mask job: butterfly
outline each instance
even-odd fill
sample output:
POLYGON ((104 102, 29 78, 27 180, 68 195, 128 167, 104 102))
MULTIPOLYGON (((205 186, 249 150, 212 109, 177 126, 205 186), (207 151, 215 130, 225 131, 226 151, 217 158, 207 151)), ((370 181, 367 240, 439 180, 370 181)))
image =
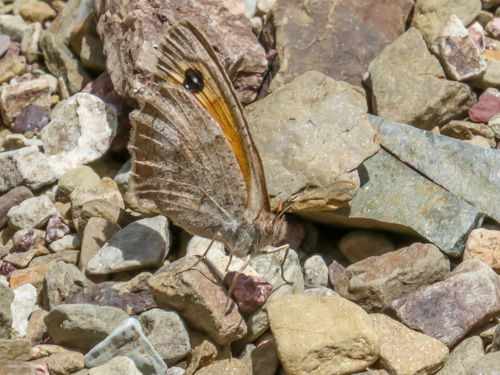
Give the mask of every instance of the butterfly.
POLYGON ((241 257, 261 250, 265 246, 281 240, 284 236, 286 225, 283 213, 274 214, 271 210, 262 163, 252 138, 241 106, 231 82, 207 40, 190 22, 184 20, 171 27, 149 61, 144 63, 140 68, 151 73, 154 82, 141 95, 141 109, 131 114, 132 130, 129 148, 132 155, 132 164, 128 199, 143 210, 167 216, 176 224, 190 233, 222 242, 232 255, 241 257))

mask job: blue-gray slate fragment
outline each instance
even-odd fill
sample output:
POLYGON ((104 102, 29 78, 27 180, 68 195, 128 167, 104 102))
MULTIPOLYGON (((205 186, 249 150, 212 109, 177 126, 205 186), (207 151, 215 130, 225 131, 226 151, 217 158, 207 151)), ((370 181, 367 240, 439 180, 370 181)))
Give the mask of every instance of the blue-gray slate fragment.
POLYGON ((428 178, 445 189, 466 201, 495 220, 500 222, 500 150, 484 148, 466 143, 461 140, 428 132, 409 125, 391 122, 376 116, 369 116, 373 124, 377 127, 380 137, 380 142, 384 148, 403 162, 409 165, 428 178))
POLYGON ((301 215, 313 220, 329 224, 388 230, 419 235, 433 243, 450 256, 458 257, 462 255, 467 237, 470 232, 481 225, 484 215, 476 208, 432 182, 384 150, 380 150, 377 154, 364 162, 363 167, 359 169, 361 181, 361 186, 358 193, 348 205, 336 211, 303 213, 301 215))
POLYGON ((91 368, 103 365, 115 357, 120 356, 124 356, 133 360, 138 370, 144 375, 151 375, 164 374, 168 368, 158 353, 144 334, 140 324, 136 318, 128 318, 119 325, 107 337, 88 352, 84 357, 84 363, 87 368, 91 368))

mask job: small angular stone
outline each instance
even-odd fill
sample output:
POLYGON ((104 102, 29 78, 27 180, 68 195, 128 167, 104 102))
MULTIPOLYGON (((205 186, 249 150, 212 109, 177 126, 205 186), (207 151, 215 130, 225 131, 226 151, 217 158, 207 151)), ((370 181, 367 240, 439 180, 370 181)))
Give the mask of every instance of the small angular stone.
POLYGON ((13 319, 12 326, 12 338, 22 338, 26 337, 29 317, 35 308, 35 304, 37 299, 37 290, 32 284, 25 284, 14 290, 15 296, 11 306, 13 319))
POLYGON ((470 119, 475 122, 483 123, 487 123, 495 116, 500 113, 500 98, 490 94, 485 94, 480 97, 477 103, 472 106, 468 111, 470 119))
POLYGON ((371 256, 378 256, 391 251, 396 250, 392 242, 384 232, 360 229, 349 232, 340 239, 338 245, 340 250, 344 256, 348 259, 350 263, 355 263, 371 256))
POLYGON ((495 352, 486 354, 477 361, 467 374, 468 375, 497 375, 500 367, 500 352, 495 352))
POLYGON ((325 287, 328 285, 328 268, 325 262, 321 256, 316 255, 309 258, 305 261, 304 266, 304 284, 305 288, 310 288, 325 287))
POLYGON ((99 185, 100 179, 99 175, 93 171, 93 169, 87 166, 82 166, 70 170, 60 177, 58 185, 60 192, 68 196, 72 193, 74 189, 80 186, 94 187, 99 185))
POLYGON ((32 198, 33 196, 32 192, 24 186, 21 186, 14 188, 5 194, 0 197, 0 230, 7 224, 7 212, 13 207, 20 204, 23 201, 29 198, 32 198))
POLYGON ((490 230, 480 228, 472 231, 469 236, 466 245, 464 253, 463 261, 471 259, 477 259, 482 261, 489 265, 492 269, 498 273, 500 273, 500 231, 490 230))
POLYGON ((15 229, 24 229, 39 228, 46 224, 51 215, 58 211, 48 196, 42 194, 42 196, 30 198, 25 200, 18 205, 10 209, 7 215, 9 226, 15 229))
MULTIPOLYGON (((139 371, 136 366, 133 360, 129 358, 123 356, 115 357, 105 364, 93 368, 89 370, 88 375, 121 375, 125 374, 130 375, 144 375, 143 372, 139 371)), ((79 373, 74 375, 80 375, 79 373)))
POLYGON ((23 20, 21 16, 15 15, 5 14, 7 15, 0 15, 0 33, 9 35, 13 41, 17 42, 21 42, 23 36, 25 32, 29 25, 23 20))
POLYGON ((72 250, 79 249, 81 248, 81 244, 82 242, 80 238, 77 234, 68 234, 61 238, 54 241, 48 246, 50 251, 55 252, 57 252, 65 250, 72 250))
POLYGON ((48 264, 54 262, 62 261, 71 264, 76 265, 79 254, 79 250, 64 250, 52 254, 41 256, 36 257, 30 262, 29 267, 35 267, 41 265, 48 264))
POLYGON ((22 111, 19 116, 15 119, 14 125, 12 128, 13 131, 19 133, 25 133, 29 131, 36 133, 38 133, 49 123, 50 119, 50 112, 49 110, 38 105, 31 105, 22 109, 22 111))
POLYGON ((196 372, 197 375, 216 375, 224 373, 226 374, 243 375, 251 375, 252 373, 249 367, 245 365, 242 361, 233 358, 215 362, 205 367, 196 372))
POLYGON ((453 349, 441 370, 436 373, 436 375, 466 375, 474 367, 476 362, 484 356, 483 342, 479 336, 473 336, 462 341, 453 349))
POLYGON ((114 331, 110 333, 108 337, 98 344, 87 353, 84 358, 86 367, 90 368, 102 365, 110 361, 113 357, 120 356, 124 356, 133 360, 138 370, 144 375, 153 375, 165 373, 167 367, 152 345, 142 331, 140 323, 134 318, 129 318, 116 327, 114 331))
POLYGON ((0 37, 0 57, 4 57, 2 56, 6 53, 11 42, 10 36, 9 35, 1 34, 0 37))
POLYGON ((69 375, 74 373, 84 368, 84 363, 83 354, 76 352, 67 351, 67 352, 58 353, 51 355, 48 359, 47 366, 51 374, 56 375, 69 375))
POLYGON ((5 375, 38 375, 35 369, 32 364, 20 362, 16 360, 11 361, 0 361, 0 369, 5 372, 5 375))
MULTIPOLYGON (((27 29, 22 38, 21 45, 21 50, 23 55, 25 56, 28 63, 33 63, 37 61, 40 56, 40 54, 38 46, 41 35, 43 28, 42 24, 38 22, 35 22, 28 25, 27 29)), ((55 90, 51 90, 52 93, 55 90)))
POLYGON ((243 274, 239 274, 235 282, 234 279, 238 272, 228 272, 224 278, 223 283, 229 289, 233 286, 232 296, 237 302, 239 311, 243 314, 256 309, 264 305, 270 294, 272 289, 272 285, 260 276, 252 276, 243 274))
POLYGON ((64 237, 64 236, 70 232, 70 227, 63 222, 61 213, 58 211, 52 215, 49 219, 47 226, 46 233, 46 241, 50 243, 64 237))
POLYGON ((84 229, 81 250, 79 261, 79 267, 84 271, 86 271, 88 262, 95 256, 105 243, 107 243, 112 237, 115 234, 121 229, 119 225, 98 217, 91 217, 88 221, 84 229))
POLYGON ((26 3, 19 9, 19 13, 25 21, 30 22, 36 22, 43 23, 48 20, 55 18, 56 14, 55 10, 48 4, 44 2, 35 0, 26 3))
POLYGON ((494 138, 495 134, 491 128, 491 124, 487 126, 483 124, 466 121, 460 121, 454 120, 444 126, 440 130, 440 134, 463 140, 469 140, 478 135, 491 139, 494 138))

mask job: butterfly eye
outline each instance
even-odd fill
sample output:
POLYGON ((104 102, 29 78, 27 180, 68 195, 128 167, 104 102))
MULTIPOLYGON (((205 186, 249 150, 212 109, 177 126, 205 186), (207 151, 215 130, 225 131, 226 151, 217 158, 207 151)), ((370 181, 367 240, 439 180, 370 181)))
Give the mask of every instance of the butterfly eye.
POLYGON ((272 221, 268 221, 265 225, 264 229, 267 235, 272 235, 273 233, 274 226, 272 221))
POLYGON ((193 93, 197 93, 203 90, 204 86, 204 82, 203 77, 200 72, 191 68, 190 68, 185 71, 185 79, 183 83, 183 86, 188 90, 193 93))

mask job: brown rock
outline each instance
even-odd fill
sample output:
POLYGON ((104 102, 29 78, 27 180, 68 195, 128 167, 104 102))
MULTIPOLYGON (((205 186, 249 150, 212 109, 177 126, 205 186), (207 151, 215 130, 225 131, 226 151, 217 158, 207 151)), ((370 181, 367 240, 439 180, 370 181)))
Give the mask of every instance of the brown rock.
POLYGON ((173 307, 180 313, 182 317, 194 327, 205 332, 218 344, 226 344, 242 337, 246 334, 247 328, 245 322, 239 313, 235 304, 227 295, 221 279, 215 272, 211 271, 204 262, 198 262, 199 257, 187 256, 163 268, 161 272, 150 278, 149 285, 158 304, 167 304, 173 307))
POLYGON ((468 374, 469 370, 473 368, 475 363, 484 356, 483 342, 479 336, 474 336, 464 340, 456 346, 450 354, 445 364, 441 370, 436 373, 436 375, 455 375, 468 374))
POLYGON ((77 352, 67 351, 65 352, 59 353, 51 355, 48 359, 47 365, 51 375, 69 375, 84 368, 85 367, 83 354, 77 352))
POLYGON ((141 217, 134 216, 122 208, 104 200, 100 199, 87 202, 83 204, 79 220, 78 222, 79 226, 77 229, 82 234, 88 222, 92 217, 96 218, 100 218, 114 224, 118 224, 119 226, 124 227, 133 222, 141 218, 141 217))
POLYGON ((55 262, 61 261, 72 264, 76 265, 79 254, 79 250, 64 250, 56 253, 43 256, 36 257, 30 262, 29 267, 34 267, 55 262))
POLYGON ((485 323, 500 312, 500 285, 498 277, 492 269, 481 261, 470 260, 459 265, 445 280, 409 293, 393 302, 391 308, 400 320, 409 327, 420 331, 439 340, 450 347, 456 343, 471 330, 485 323))
POLYGON ((241 361, 234 358, 221 361, 217 361, 203 368, 196 372, 196 375, 217 375, 221 374, 234 375, 251 375, 252 371, 241 361))
MULTIPOLYGON (((32 346, 37 344, 43 341, 43 335, 47 329, 43 320, 45 316, 48 312, 42 309, 37 309, 31 313, 28 323, 26 339, 27 338, 31 340, 32 346)), ((31 359, 33 359, 33 349, 30 352, 31 359)))
POLYGON ((10 339, 12 335, 12 324, 13 320, 11 306, 15 296, 11 289, 7 286, 2 284, 0 286, 0 339, 10 339))
POLYGON ((463 140, 469 140, 478 135, 490 139, 494 139, 494 133, 492 129, 488 126, 483 124, 466 121, 462 121, 454 120, 444 126, 440 129, 440 134, 463 140))
POLYGON ((354 230, 343 236, 339 241, 338 246, 343 255, 348 259, 350 263, 355 263, 371 256, 378 256, 391 251, 396 250, 389 237, 383 233, 378 231, 362 230, 354 230))
POLYGON ((481 228, 472 231, 469 236, 466 245, 464 253, 463 261, 474 259, 480 260, 489 265, 492 269, 498 273, 500 273, 500 231, 483 229, 481 228))
POLYGON ((365 259, 348 267, 335 286, 335 290, 344 297, 356 303, 369 312, 382 312, 396 299, 406 294, 443 279, 449 272, 450 267, 449 262, 436 246, 431 244, 418 244, 378 256, 365 259))
POLYGON ((341 264, 334 260, 328 267, 330 284, 334 287, 337 285, 342 278, 342 276, 345 271, 345 267, 341 265, 341 264))
POLYGON ((277 52, 273 65, 277 65, 279 69, 268 90, 273 91, 290 82, 296 77, 310 70, 317 70, 337 80, 346 82, 358 86, 362 86, 362 77, 371 61, 388 45, 398 38, 405 31, 405 23, 413 4, 408 0, 386 1, 369 0, 333 1, 325 0, 308 3, 302 0, 278 0, 265 18, 264 33, 266 44, 277 52))
POLYGON ((19 9, 19 13, 25 21, 30 22, 36 22, 43 23, 48 20, 52 19, 56 17, 56 13, 49 4, 41 1, 30 1, 25 4, 19 9))
POLYGON ((0 197, 0 230, 7 224, 7 212, 13 207, 19 204, 23 201, 31 197, 32 199, 33 195, 29 188, 23 186, 19 186, 11 190, 5 194, 0 197))
POLYGON ((13 360, 20 361, 26 361, 30 358, 30 354, 31 342, 29 339, 0 339, 0 361, 9 361, 13 360))
POLYGON ((8 82, 17 75, 21 75, 25 73, 26 63, 26 58, 23 56, 19 56, 12 55, 4 57, 0 61, 0 84, 6 83, 8 82))
POLYGON ((95 13, 89 13, 86 17, 82 19, 75 25, 71 31, 70 38, 70 42, 71 46, 76 53, 80 54, 82 47, 82 41, 85 36, 90 35, 98 37, 97 29, 97 25, 95 13))
POLYGON ((42 288, 44 279, 46 274, 56 263, 47 263, 42 265, 30 267, 26 269, 19 270, 13 271, 9 280, 11 289, 15 289, 27 283, 29 283, 35 286, 38 294, 40 293, 42 288))
POLYGON ((151 1, 137 0, 124 3, 120 0, 110 0, 97 3, 98 31, 104 43, 104 50, 107 57, 107 64, 114 86, 118 93, 127 98, 134 95, 134 91, 140 91, 149 80, 149 77, 137 69, 141 64, 141 60, 150 58, 149 48, 157 44, 170 26, 183 19, 187 19, 200 29, 214 49, 222 65, 227 71, 242 103, 252 102, 262 82, 262 75, 268 70, 264 51, 253 35, 244 5, 236 0, 203 0, 178 1, 173 3, 156 0, 151 1), (210 23, 206 16, 210 14, 210 23))
POLYGON ((432 374, 443 365, 448 356, 449 350, 445 345, 429 336, 423 334, 409 329, 402 324, 385 315, 379 314, 371 315, 380 343, 380 355, 379 360, 381 367, 389 371, 394 374, 432 374))
POLYGON ((369 66, 370 77, 373 91, 373 107, 377 115, 394 122, 410 124, 425 130, 429 130, 436 126, 442 126, 451 120, 465 117, 468 109, 475 103, 475 95, 466 84, 446 80, 444 73, 437 59, 430 54, 422 37, 417 29, 411 28, 381 53, 369 66))

